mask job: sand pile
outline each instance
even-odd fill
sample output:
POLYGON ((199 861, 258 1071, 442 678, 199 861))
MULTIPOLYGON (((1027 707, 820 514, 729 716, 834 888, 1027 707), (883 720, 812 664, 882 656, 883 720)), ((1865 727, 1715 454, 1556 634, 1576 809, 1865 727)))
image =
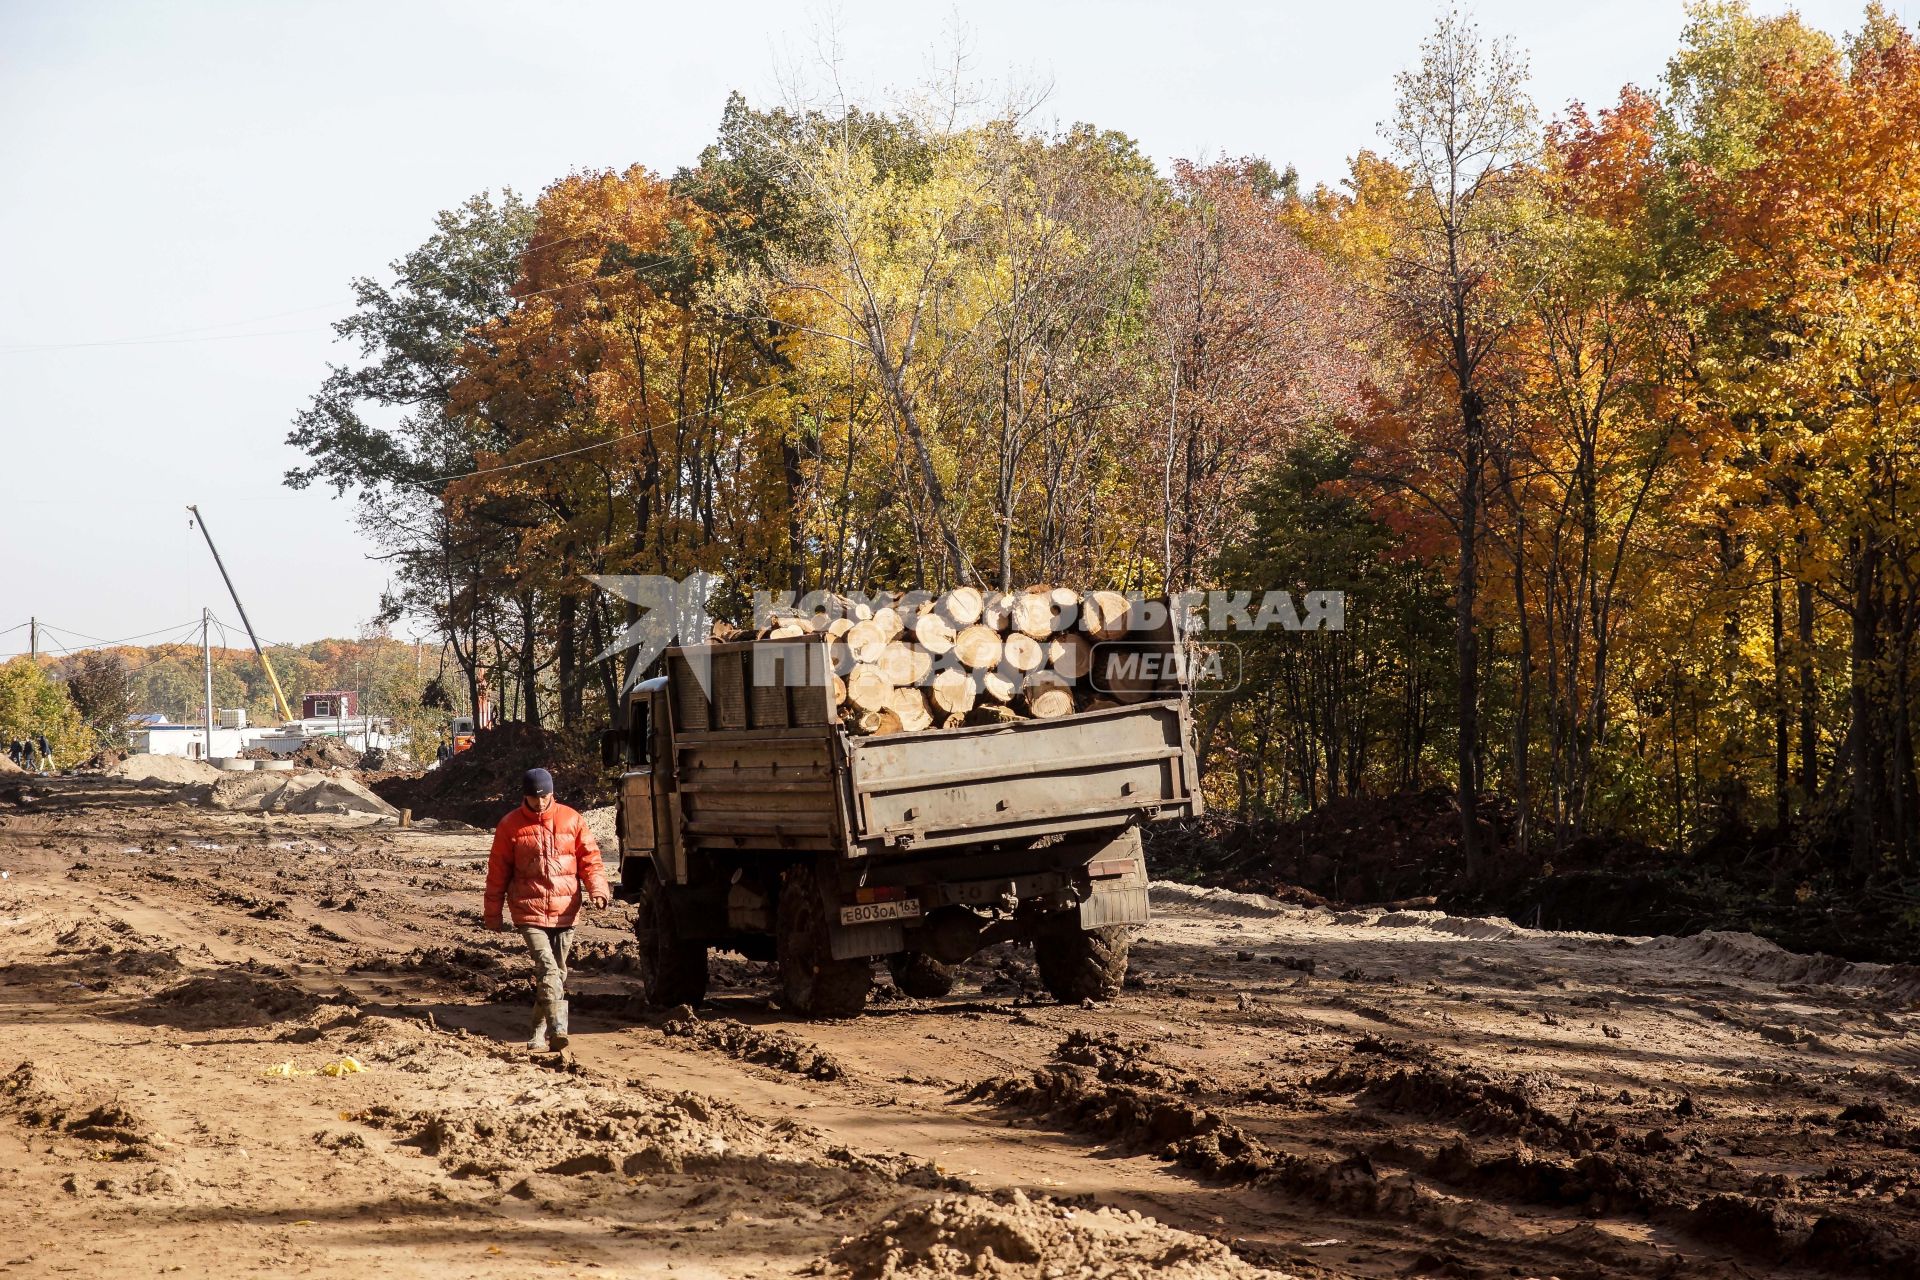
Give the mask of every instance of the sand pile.
POLYGON ((0 776, 24 774, 25 771, 4 754, 0 754, 0 776))
POLYGON ((179 756, 156 755, 142 753, 132 755, 106 770, 108 774, 131 781, 180 786, 212 783, 224 776, 225 772, 206 762, 179 756))
POLYGON ((759 1126, 696 1094, 637 1098, 594 1091, 589 1096, 553 1089, 540 1098, 529 1092, 508 1100, 491 1099, 472 1106, 416 1111, 371 1108, 367 1121, 397 1132, 400 1142, 467 1174, 542 1171, 559 1175, 670 1172, 707 1167, 729 1155, 763 1154, 767 1139, 759 1126))
POLYGON ((988 1276, 1023 1280, 1065 1276, 1230 1280, 1277 1275, 1243 1263, 1224 1244, 1164 1226, 1135 1212, 1078 1210, 1014 1190, 997 1199, 971 1195, 944 1196, 899 1210, 865 1233, 847 1238, 829 1258, 834 1273, 860 1280, 945 1280, 949 1277, 988 1276))
POLYGON ((200 802, 219 809, 297 814, 362 813, 396 818, 399 811, 346 774, 312 771, 294 773, 256 772, 225 773, 208 786, 200 802))
MULTIPOLYGON (((617 806, 608 805, 582 811, 582 816, 603 856, 609 859, 617 859, 618 844, 616 820, 617 806)), ((613 862, 607 863, 612 868, 613 862)))

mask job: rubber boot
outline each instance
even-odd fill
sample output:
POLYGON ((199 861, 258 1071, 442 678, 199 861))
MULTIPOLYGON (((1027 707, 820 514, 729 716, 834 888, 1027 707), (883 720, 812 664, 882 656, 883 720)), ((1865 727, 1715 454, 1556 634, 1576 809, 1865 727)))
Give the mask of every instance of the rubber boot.
POLYGON ((550 1019, 551 1032, 550 1041, 552 1049, 556 1051, 567 1049, 570 1040, 568 1029, 568 1003, 563 999, 557 1003, 550 1019))
POLYGON ((532 1035, 526 1045, 529 1050, 536 1053, 543 1053, 548 1052, 550 1047, 549 1026, 550 1019, 544 1013, 536 1021, 532 1035))

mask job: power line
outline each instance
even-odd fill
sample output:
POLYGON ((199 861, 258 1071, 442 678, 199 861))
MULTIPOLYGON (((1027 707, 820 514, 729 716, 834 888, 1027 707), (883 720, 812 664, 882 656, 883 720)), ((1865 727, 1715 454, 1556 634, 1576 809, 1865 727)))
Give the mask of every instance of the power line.
POLYGON ((318 332, 331 326, 312 326, 304 328, 241 334, 172 338, 101 341, 0 349, 0 355, 35 353, 84 348, 153 345, 171 345, 251 339, 318 332))
MULTIPOLYGON (((205 333, 210 330, 229 328, 349 305, 355 300, 348 299, 272 313, 266 315, 129 337, 121 339, 32 344, 14 343, 0 344, 0 352, 53 350, 79 347, 120 345, 153 342, 185 335, 205 333)), ((269 335, 229 335, 239 337, 269 335)), ((308 332, 304 329, 286 332, 308 332)))
MULTIPOLYGON (((332 329, 331 325, 242 334, 212 335, 194 337, 177 335, 204 334, 205 330, 231 327, 352 304, 355 300, 344 300, 245 319, 131 338, 40 344, 0 345, 0 355, 21 353, 144 345, 160 345, 235 340, 312 333, 332 329)), ((649 266, 635 266, 539 289, 510 295, 513 302, 628 276, 642 276, 666 269, 672 262, 662 262, 649 266)), ((586 238, 597 233, 584 232, 522 249, 523 254, 586 238)), ((729 248, 752 237, 753 232, 743 232, 734 236, 714 239, 715 248, 729 248)))
POLYGON ((418 487, 481 475, 492 474, 565 458, 650 435, 660 430, 690 422, 712 411, 732 407, 775 389, 780 384, 771 383, 719 402, 707 408, 667 422, 656 424, 635 432, 548 455, 455 474, 426 478, 412 483, 418 487))

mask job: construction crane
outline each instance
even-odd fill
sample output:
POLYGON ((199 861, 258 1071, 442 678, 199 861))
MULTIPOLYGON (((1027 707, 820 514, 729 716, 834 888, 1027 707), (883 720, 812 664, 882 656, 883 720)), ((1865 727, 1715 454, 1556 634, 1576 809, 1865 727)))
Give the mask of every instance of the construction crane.
POLYGON ((271 664, 258 639, 211 536, 204 518, 195 505, 186 506, 201 531, 239 614, 240 619, 248 634, 251 643, 265 670, 279 713, 284 721, 291 721, 295 719, 271 664))

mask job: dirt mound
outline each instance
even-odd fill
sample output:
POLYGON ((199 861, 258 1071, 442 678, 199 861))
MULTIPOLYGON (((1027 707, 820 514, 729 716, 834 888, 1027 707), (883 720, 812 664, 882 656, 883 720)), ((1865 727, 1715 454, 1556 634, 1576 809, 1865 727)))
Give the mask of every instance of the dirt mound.
POLYGON ((360 813, 396 818, 399 811, 357 781, 342 773, 309 771, 300 773, 254 772, 229 773, 212 783, 199 799, 212 807, 229 810, 301 814, 360 813))
POLYGON ((682 1005, 671 1011, 661 1028, 664 1033, 718 1051, 736 1059, 759 1063, 819 1080, 838 1080, 845 1075, 844 1067, 836 1058, 820 1049, 783 1032, 760 1030, 730 1019, 702 1020, 688 1006, 682 1005))
POLYGON ((180 786, 212 783, 223 777, 223 771, 208 763, 183 757, 141 753, 129 756, 107 770, 109 774, 131 781, 180 786))
POLYGON ((489 830, 521 799, 521 777, 528 768, 543 767, 553 773, 557 800, 583 811, 607 804, 613 795, 598 760, 556 733, 515 722, 498 725, 479 732, 473 745, 421 775, 384 779, 373 785, 380 796, 394 806, 413 809, 415 816, 458 821, 489 830))
POLYGON ((278 758, 272 750, 264 746, 256 746, 242 750, 236 758, 251 760, 270 760, 278 758))
POLYGON ((494 989, 498 980, 492 976, 504 963, 500 956, 492 952, 460 946, 437 946, 417 949, 398 959, 384 958, 359 961, 348 966, 348 974, 368 973, 406 975, 415 982, 433 981, 444 982, 471 993, 486 994, 494 989))
POLYGON ((313 769, 341 768, 350 769, 358 767, 363 753, 351 747, 343 738, 331 736, 318 736, 306 740, 290 757, 298 767, 313 769))
MULTIPOLYGON (((1282 886, 1297 886, 1349 903, 1381 903, 1411 898, 1458 885, 1465 867, 1460 848, 1461 817, 1454 795, 1444 788, 1432 788, 1380 797, 1349 797, 1333 801, 1296 820, 1245 820, 1222 814, 1180 824, 1150 824, 1146 832, 1148 863, 1157 876, 1252 892, 1273 893, 1282 886)), ((1483 797, 1479 815, 1482 841, 1490 867, 1503 863, 1502 849, 1512 825, 1510 804, 1497 796, 1483 797)))
POLYGON ((116 1100, 97 1100, 75 1092, 57 1072, 23 1061, 0 1081, 0 1104, 15 1112, 21 1123, 85 1141, 115 1144, 124 1149, 119 1155, 105 1158, 129 1158, 143 1153, 153 1142, 152 1130, 143 1118, 116 1100))
POLYGON ((1223 1244, 1168 1227, 1132 1211, 1075 1209, 1014 1190, 993 1198, 974 1195, 945 1196, 901 1208, 867 1231, 847 1239, 828 1257, 830 1272, 860 1280, 944 1280, 949 1277, 994 1276, 1005 1280, 1067 1276, 1207 1278, 1236 1279, 1273 1275, 1242 1262, 1223 1244))
POLYGON ((1662 953, 1676 960, 1696 962, 1707 968, 1779 984, 1840 987, 1862 989, 1905 1000, 1920 999, 1920 965, 1851 962, 1831 956, 1797 954, 1750 933, 1709 931, 1688 938, 1659 938, 1643 944, 1648 951, 1662 953))
MULTIPOLYGON (((129 753, 123 749, 112 747, 102 747, 76 767, 82 771, 106 771, 126 760, 129 753)), ((0 756, 0 763, 11 763, 0 756)))
POLYGON ((26 771, 14 763, 10 757, 0 753, 0 776, 24 774, 26 771))
MULTIPOLYGON (((86 918, 68 927, 55 938, 50 954, 85 961, 74 966, 75 982, 92 991, 110 991, 122 985, 122 979, 165 979, 182 972, 183 966, 178 957, 179 948, 153 945, 153 940, 142 937, 121 921, 86 918)), ((146 985, 136 981, 134 986, 146 985)))
POLYGON ((662 1099, 593 1091, 555 1092, 549 1098, 520 1097, 463 1108, 410 1111, 374 1107, 363 1116, 367 1123, 396 1132, 400 1141, 465 1176, 534 1171, 562 1174, 679 1172, 761 1144, 757 1127, 693 1093, 662 1099))
POLYGON ((321 1003, 316 997, 285 980, 284 975, 267 968, 255 973, 244 969, 230 969, 189 979, 161 991, 121 1017, 130 1022, 196 1029, 227 1027, 262 1026, 309 1015, 321 1003))

